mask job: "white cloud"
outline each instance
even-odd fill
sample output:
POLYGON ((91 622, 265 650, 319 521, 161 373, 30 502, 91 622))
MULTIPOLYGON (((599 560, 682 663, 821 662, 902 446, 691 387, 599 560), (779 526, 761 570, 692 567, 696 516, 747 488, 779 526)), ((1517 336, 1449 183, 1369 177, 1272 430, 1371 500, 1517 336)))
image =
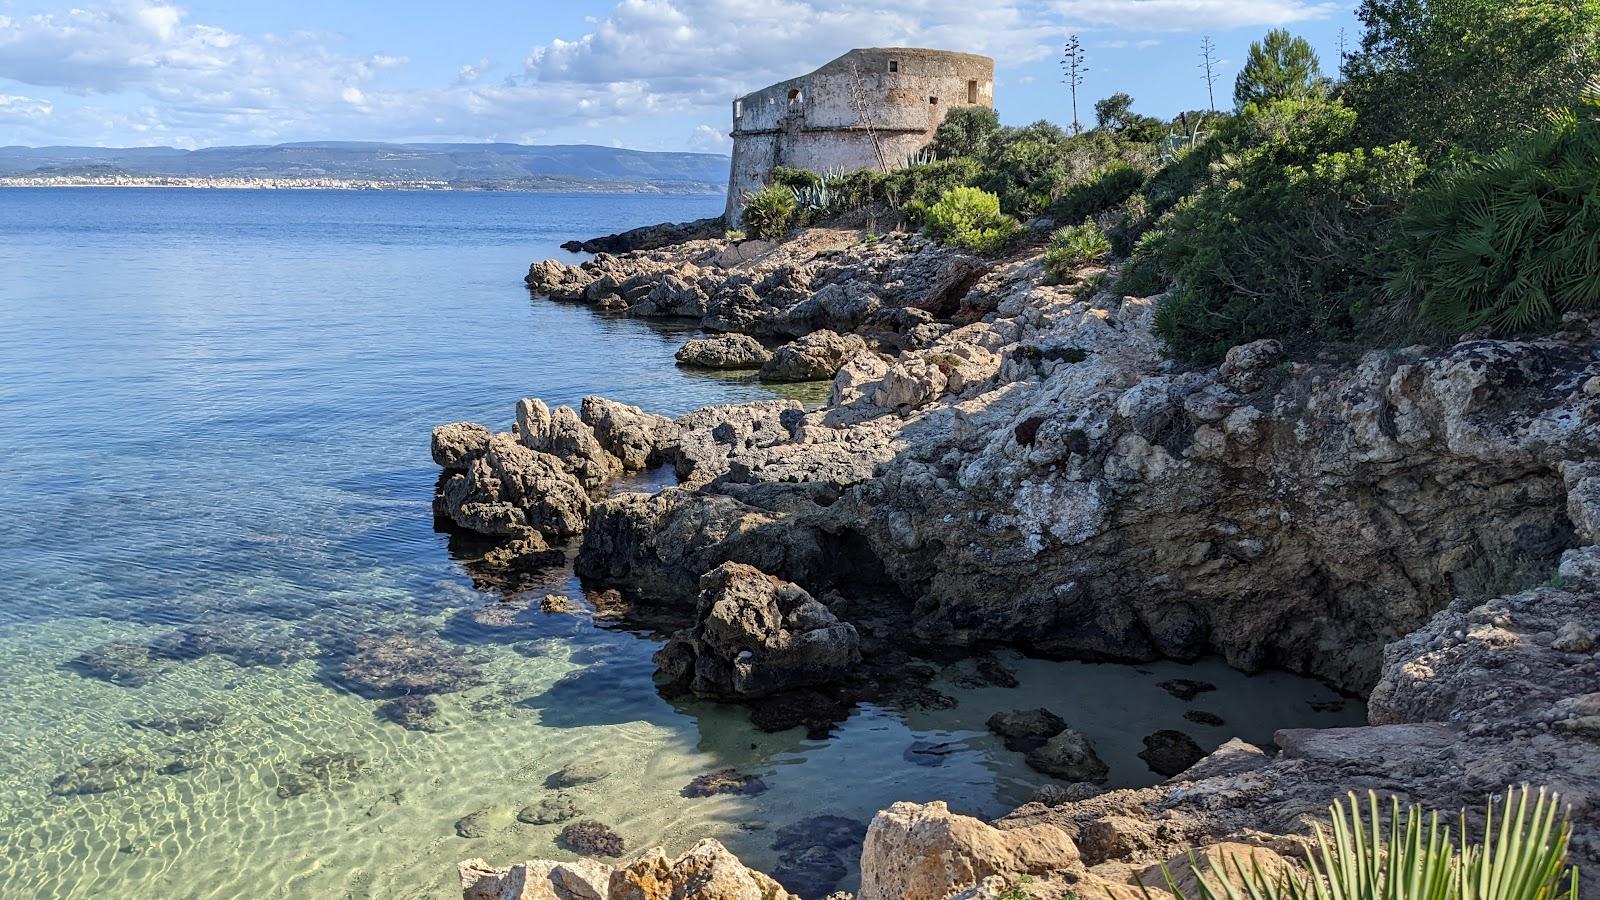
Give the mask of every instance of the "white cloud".
POLYGON ((724 128, 719 128, 706 124, 696 125, 691 133, 688 142, 689 149, 705 152, 713 152, 724 153, 729 151, 733 141, 724 128))
POLYGON ((241 33, 196 20, 165 0, 83 0, 84 7, 61 11, 0 17, 0 113, 19 135, 38 142, 215 144, 317 138, 542 140, 545 136, 611 129, 637 144, 657 141, 653 128, 669 127, 696 147, 724 147, 728 98, 810 69, 857 45, 931 46, 990 54, 1004 67, 1051 59, 1070 30, 1154 32, 1276 25, 1326 16, 1333 5, 1325 0, 911 0, 891 5, 872 0, 619 0, 584 26, 585 32, 547 40, 531 48, 522 66, 487 79, 494 66, 487 58, 436 73, 434 86, 417 87, 418 74, 395 75, 412 64, 396 53, 355 54, 341 50, 339 36, 313 31, 274 35, 241 33), (11 84, 43 88, 51 100, 31 99, 11 84))

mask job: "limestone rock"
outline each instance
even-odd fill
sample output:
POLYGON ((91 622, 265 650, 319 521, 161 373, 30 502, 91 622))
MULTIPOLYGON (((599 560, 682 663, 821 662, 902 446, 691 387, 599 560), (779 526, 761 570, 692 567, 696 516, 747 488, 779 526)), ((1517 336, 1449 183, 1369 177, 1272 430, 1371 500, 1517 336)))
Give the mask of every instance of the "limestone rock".
POLYGON ((1282 344, 1276 340, 1266 339, 1235 346, 1228 350, 1218 372, 1220 380, 1230 388, 1240 393, 1251 393, 1265 386, 1267 372, 1286 358, 1282 344))
POLYGON ((1069 728, 1049 738, 1044 744, 1029 752, 1026 758, 1027 764, 1036 770, 1068 782, 1085 782, 1100 783, 1105 781, 1109 773, 1108 767, 1098 755, 1086 737, 1069 728))
POLYGON ((855 335, 843 335, 827 330, 819 330, 806 335, 778 349, 769 361, 761 366, 759 376, 763 382, 793 382, 831 379, 850 357, 867 349, 866 341, 855 335))
POLYGON ((688 340, 676 353, 675 357, 679 364, 692 367, 714 369, 757 369, 772 359, 773 354, 754 338, 741 334, 725 334, 712 337, 688 340))
POLYGON ((516 416, 519 439, 528 449, 554 456, 585 489, 593 490, 603 485, 621 471, 622 464, 616 457, 607 452, 588 425, 569 407, 561 406, 551 410, 538 398, 524 398, 517 403, 516 416))
POLYGON ((1049 825, 1000 830, 969 817, 952 814, 944 802, 920 804, 900 802, 877 814, 869 826, 861 858, 861 900, 943 900, 991 876, 1016 878, 1072 869, 1080 863, 1077 848, 1067 833, 1049 825))
POLYGON ((551 537, 563 537, 580 533, 592 503, 582 483, 577 480, 556 457, 530 449, 508 434, 494 434, 482 454, 471 459, 465 471, 447 471, 440 480, 435 501, 435 513, 452 521, 457 527, 491 536, 520 537, 531 528, 551 537))
POLYGON ((639 408, 596 396, 587 396, 581 401, 580 420, 591 429, 599 445, 619 461, 625 470, 636 471, 661 461, 665 453, 675 442, 674 427, 668 418, 644 412, 639 408))
POLYGON ((487 450, 492 435, 489 429, 477 424, 461 422, 437 426, 432 430, 431 455, 436 464, 447 471, 465 472, 471 460, 487 450))
POLYGON ((614 869, 609 882, 609 900, 800 900, 768 876, 746 867, 718 842, 712 839, 703 839, 677 858, 669 859, 660 848, 651 849, 636 859, 614 869))
POLYGON ((705 697, 756 698, 783 690, 827 684, 847 676, 860 661, 859 639, 853 626, 839 621, 828 609, 796 585, 773 578, 751 566, 732 562, 723 564, 702 578, 695 626, 677 634, 656 656, 658 673, 665 682, 686 687, 705 697))
POLYGON ((535 860, 503 868, 494 868, 482 859, 471 859, 458 864, 463 900, 608 900, 612 866, 588 859, 568 861, 535 860))

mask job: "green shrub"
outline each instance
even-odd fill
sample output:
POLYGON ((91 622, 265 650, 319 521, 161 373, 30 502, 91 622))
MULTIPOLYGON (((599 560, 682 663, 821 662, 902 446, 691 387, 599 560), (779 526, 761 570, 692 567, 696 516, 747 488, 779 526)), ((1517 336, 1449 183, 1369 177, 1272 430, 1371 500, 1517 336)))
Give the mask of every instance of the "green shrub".
POLYGON ((1049 212, 1059 220, 1073 221, 1101 214, 1127 201, 1145 182, 1147 175, 1145 170, 1125 162, 1117 161, 1094 170, 1083 180, 1069 186, 1051 208, 1049 212))
MULTIPOLYGON (((1398 798, 1391 797, 1386 834, 1376 792, 1367 792, 1365 815, 1354 792, 1330 806, 1330 828, 1315 827, 1315 845, 1306 856, 1307 876, 1296 872, 1268 873, 1253 864, 1249 870, 1235 857, 1233 870, 1201 873, 1194 861, 1198 894, 1185 900, 1483 900, 1577 900, 1578 869, 1567 864, 1571 834, 1570 816, 1559 813, 1559 797, 1540 789, 1534 797, 1525 785, 1520 791, 1508 789, 1499 805, 1491 801, 1485 816, 1482 842, 1468 843, 1466 815, 1462 813, 1456 833, 1415 804, 1402 811, 1398 798)), ((1170 890, 1180 898, 1184 896, 1169 872, 1165 875, 1170 890)))
POLYGON ((1337 101, 1282 101, 1248 108, 1238 130, 1243 145, 1218 159, 1202 188, 1178 204, 1162 221, 1161 234, 1146 249, 1175 284, 1158 309, 1155 327, 1177 357, 1196 362, 1214 361, 1236 344, 1267 337, 1293 342, 1311 339, 1349 339, 1372 326, 1371 306, 1383 287, 1386 251, 1399 215, 1423 166, 1413 148, 1403 143, 1374 149, 1352 148, 1355 117, 1337 101))
POLYGON ((1000 130, 998 115, 993 109, 980 106, 961 106, 950 111, 936 130, 931 147, 938 159, 946 160, 964 157, 976 157, 982 154, 990 137, 1000 130))
POLYGON ((747 239, 747 233, 739 229, 730 229, 725 231, 724 235, 724 239, 735 243, 743 241, 747 239))
POLYGON ((899 203, 901 212, 908 224, 919 227, 928 209, 950 190, 956 187, 969 186, 981 175, 981 166, 975 159, 957 158, 908 167, 889 174, 885 179, 884 188, 887 201, 899 203))
POLYGON ((1161 265, 1156 257, 1155 248, 1166 238, 1163 231, 1157 229, 1144 233, 1135 245, 1131 254, 1120 270, 1115 291, 1124 296, 1149 297, 1159 293, 1166 288, 1167 282, 1162 273, 1161 265))
POLYGON ((1402 222, 1394 270, 1387 284, 1392 294, 1413 304, 1425 323, 1455 332, 1487 326, 1503 332, 1552 325, 1563 311, 1600 308, 1600 93, 1592 93, 1584 103, 1551 119, 1539 132, 1477 164, 1443 175, 1424 191, 1402 222))
POLYGON ((1088 263, 1105 257, 1111 252, 1111 244, 1099 227, 1090 220, 1085 220, 1082 224, 1059 229, 1053 235, 1044 254, 1045 271, 1052 280, 1058 283, 1078 268, 1088 263))
POLYGON ((999 200, 994 194, 972 187, 961 186, 950 189, 928 208, 925 227, 930 236, 947 245, 978 253, 991 253, 1002 249, 1014 239, 1022 228, 1015 220, 1001 212, 999 200))
POLYGON ((1379 143, 1408 140, 1435 158, 1458 146, 1481 152, 1496 150, 1542 124, 1547 109, 1568 107, 1578 101, 1587 80, 1600 70, 1600 4, 1591 0, 1453 0, 1423 3, 1415 0, 1363 0, 1358 12, 1366 28, 1358 51, 1345 63, 1345 94, 1359 113, 1368 142, 1379 143))
POLYGON ((832 185, 835 203, 841 210, 859 210, 874 204, 888 201, 887 187, 888 175, 878 170, 864 169, 845 174, 837 179, 832 185))
POLYGON ((769 179, 771 184, 778 185, 789 188, 797 192, 822 186, 824 182, 823 176, 809 170, 785 166, 776 166, 771 170, 769 179))
POLYGON ((781 185, 773 184, 756 193, 746 195, 742 221, 745 230, 754 237, 769 240, 781 238, 795 223, 800 208, 793 189, 781 185))

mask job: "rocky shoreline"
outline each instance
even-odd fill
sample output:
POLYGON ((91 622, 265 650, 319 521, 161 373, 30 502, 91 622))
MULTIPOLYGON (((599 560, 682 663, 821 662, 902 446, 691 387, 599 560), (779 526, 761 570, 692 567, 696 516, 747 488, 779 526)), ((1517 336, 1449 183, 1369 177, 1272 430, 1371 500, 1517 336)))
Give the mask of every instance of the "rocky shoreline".
MULTIPOLYGON (((576 411, 524 399, 511 434, 459 422, 434 430, 433 456, 443 469, 434 511, 444 524, 498 541, 493 562, 509 572, 559 565, 575 545, 577 571, 590 585, 615 591, 625 615, 672 618, 684 626, 656 657, 663 688, 779 709, 773 725, 814 724, 874 690, 905 690, 893 677, 907 645, 953 655, 1002 644, 1050 657, 1139 662, 1219 654, 1238 669, 1289 668, 1370 697, 1368 728, 1280 731, 1275 756, 1236 740, 1199 760, 1152 745, 1183 770, 1157 787, 1104 793, 1075 779, 991 826, 930 806, 898 805, 875 818, 862 850, 862 898, 992 897, 1012 886, 1031 896, 1133 896, 1156 863, 1198 848, 1281 863, 1299 853, 1309 823, 1343 792, 1370 788, 1452 812, 1523 781, 1554 786, 1574 809, 1576 862, 1600 864, 1600 658, 1600 323, 1575 317, 1549 338, 1292 356, 1272 340, 1235 347, 1219 368, 1186 368, 1165 359, 1150 327, 1156 300, 1110 295, 1096 268, 1050 284, 1035 245, 1002 259, 978 258, 908 235, 813 228, 781 244, 708 240, 529 269, 533 293, 627 315, 692 317, 715 336, 679 351, 683 365, 745 369, 766 381, 832 379, 829 401, 817 410, 783 400, 709 408, 672 419, 592 396, 576 411), (606 492, 619 474, 670 464, 679 483, 653 494, 606 492)), ((570 864, 462 868, 467 897, 785 896, 704 842, 676 861, 655 854, 571 883, 570 864), (630 888, 647 869, 657 884, 726 884, 689 895, 630 888)), ((1057 732, 1057 757, 1076 753, 1057 732)))

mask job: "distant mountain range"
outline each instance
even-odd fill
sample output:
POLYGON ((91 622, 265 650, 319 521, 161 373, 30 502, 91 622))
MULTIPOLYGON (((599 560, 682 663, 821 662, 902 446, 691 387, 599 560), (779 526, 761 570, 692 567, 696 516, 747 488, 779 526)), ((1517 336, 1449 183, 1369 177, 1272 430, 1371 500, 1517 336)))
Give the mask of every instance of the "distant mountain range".
POLYGON ((550 189, 573 184, 610 185, 624 188, 719 192, 726 188, 730 159, 717 153, 649 152, 588 145, 537 146, 500 143, 472 144, 438 143, 309 142, 261 146, 242 146, 184 150, 168 147, 112 148, 78 147, 0 147, 0 176, 174 176, 190 178, 314 178, 383 181, 439 181, 469 185, 550 189))

